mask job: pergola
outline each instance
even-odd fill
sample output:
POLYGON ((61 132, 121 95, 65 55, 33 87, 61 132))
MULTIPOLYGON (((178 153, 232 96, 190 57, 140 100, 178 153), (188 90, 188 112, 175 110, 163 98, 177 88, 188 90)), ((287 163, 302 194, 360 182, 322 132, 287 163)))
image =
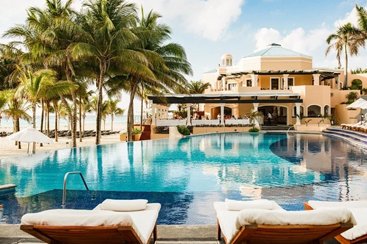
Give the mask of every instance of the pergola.
MULTIPOLYGON (((156 109, 155 105, 158 104, 164 105, 175 104, 199 104, 197 103, 206 104, 220 104, 220 110, 221 120, 224 125, 224 110, 225 104, 253 104, 254 108, 254 111, 258 111, 258 107, 260 103, 266 104, 283 103, 292 103, 296 104, 296 111, 298 115, 300 112, 300 106, 303 101, 301 98, 300 94, 297 94, 289 92, 261 91, 257 92, 245 92, 241 93, 221 94, 172 94, 153 96, 147 96, 153 102, 152 110, 153 120, 155 120, 156 109)), ((189 118, 192 116, 188 105, 187 113, 187 117, 189 118)), ((297 124, 301 123, 300 122, 298 116, 297 118, 297 124)))

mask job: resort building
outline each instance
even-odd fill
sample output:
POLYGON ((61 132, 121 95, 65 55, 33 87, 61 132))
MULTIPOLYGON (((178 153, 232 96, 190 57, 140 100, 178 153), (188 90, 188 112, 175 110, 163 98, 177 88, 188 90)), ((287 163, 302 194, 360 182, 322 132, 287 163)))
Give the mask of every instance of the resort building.
POLYGON ((352 90, 341 90, 344 78, 342 70, 335 69, 314 67, 312 57, 286 48, 274 43, 261 50, 255 52, 242 58, 235 65, 231 54, 223 54, 218 67, 202 76, 202 81, 210 83, 210 88, 206 90, 204 94, 194 95, 181 95, 151 96, 150 98, 153 102, 153 125, 168 125, 173 123, 193 125, 212 125, 218 123, 224 126, 245 123, 249 122, 245 119, 254 111, 260 112, 257 120, 260 125, 269 125, 273 126, 282 125, 289 126, 293 125, 298 129, 321 130, 333 123, 343 123, 348 122, 350 117, 347 111, 341 104, 346 102, 346 96, 352 90), (199 111, 201 115, 193 117, 189 108, 187 118, 193 119, 171 122, 164 121, 169 113, 157 113, 162 110, 162 104, 180 104, 187 104, 187 108, 194 104, 201 104, 199 111), (198 118, 206 120, 204 122, 194 121, 198 118))

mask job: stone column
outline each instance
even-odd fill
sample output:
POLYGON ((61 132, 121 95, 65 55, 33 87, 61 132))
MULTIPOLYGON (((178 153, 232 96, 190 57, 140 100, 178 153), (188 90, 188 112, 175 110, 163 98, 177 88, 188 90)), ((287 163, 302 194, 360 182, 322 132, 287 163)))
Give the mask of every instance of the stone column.
POLYGON ((153 103, 152 106, 152 125, 156 125, 156 104, 153 103))
POLYGON ((191 104, 186 104, 187 108, 187 125, 191 125, 191 110, 190 107, 191 109, 191 104))
POLYGON ((224 126, 225 125, 224 120, 224 105, 226 104, 221 104, 220 113, 221 113, 220 116, 220 124, 224 126))
POLYGON ((288 84, 288 80, 289 74, 283 74, 283 81, 284 83, 283 88, 284 90, 288 90, 289 89, 288 84))
POLYGON ((301 108, 300 106, 302 105, 300 103, 296 103, 296 125, 301 125, 301 120, 299 116, 300 116, 301 108))
POLYGON ((253 103, 253 107, 255 108, 252 110, 257 112, 258 110, 259 103, 253 103))
POLYGON ((256 74, 251 74, 252 86, 253 87, 258 87, 258 75, 256 74))
POLYGON ((222 77, 222 91, 226 91, 227 89, 226 85, 226 81, 225 77, 222 77))
POLYGON ((320 84, 320 74, 313 74, 314 84, 315 86, 319 86, 320 84))

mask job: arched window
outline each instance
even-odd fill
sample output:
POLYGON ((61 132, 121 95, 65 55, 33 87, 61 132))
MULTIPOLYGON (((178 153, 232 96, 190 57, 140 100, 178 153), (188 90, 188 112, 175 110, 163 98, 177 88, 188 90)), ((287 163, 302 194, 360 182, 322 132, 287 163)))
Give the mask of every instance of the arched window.
POLYGON ((308 117, 320 117, 321 115, 321 107, 317 105, 311 105, 310 107, 309 105, 307 112, 308 110, 308 117))
MULTIPOLYGON (((300 106, 300 115, 302 118, 304 114, 304 110, 303 106, 300 106)), ((296 106, 294 106, 293 111, 293 117, 296 117, 296 113, 297 115, 296 110, 296 106)))

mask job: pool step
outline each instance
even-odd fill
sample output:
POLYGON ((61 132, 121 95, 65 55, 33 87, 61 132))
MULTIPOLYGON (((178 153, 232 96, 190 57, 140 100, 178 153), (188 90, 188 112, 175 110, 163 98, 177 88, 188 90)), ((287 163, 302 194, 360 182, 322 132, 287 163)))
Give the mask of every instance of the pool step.
POLYGON ((367 134, 359 132, 347 130, 339 128, 334 127, 330 127, 323 131, 323 134, 327 135, 334 136, 348 140, 350 140, 355 143, 360 145, 363 146, 367 147, 367 134))

